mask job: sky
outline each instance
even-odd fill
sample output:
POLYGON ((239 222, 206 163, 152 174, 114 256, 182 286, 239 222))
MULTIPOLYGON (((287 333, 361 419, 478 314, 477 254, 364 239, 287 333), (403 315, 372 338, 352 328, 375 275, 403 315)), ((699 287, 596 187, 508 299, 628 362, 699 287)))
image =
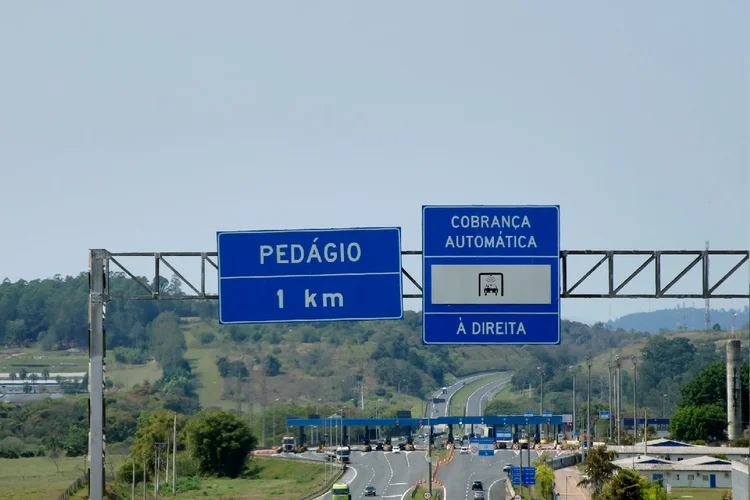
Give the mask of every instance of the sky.
MULTIPOLYGON (((747 2, 664 1, 602 2, 450 2, 433 0, 404 2, 145 2, 7 3, 0 18, 0 183, 0 231, 8 238, 0 248, 0 275, 15 280, 76 274, 87 269, 89 248, 104 248, 114 252, 215 251, 217 230, 401 226, 404 250, 420 250, 422 204, 560 205, 562 249, 702 249, 708 239, 712 249, 750 249, 750 86, 747 2)), ((631 312, 675 306, 674 300, 563 300, 563 318, 603 322, 631 312)), ((750 275, 746 265, 728 289, 746 292, 750 275)), ((133 259, 133 270, 145 275, 154 265, 147 259, 133 259)), ((420 259, 405 259, 405 268, 420 277, 420 259)), ((714 307, 744 307, 746 301, 714 301, 714 307)), ((195 279, 199 264, 186 265, 182 272, 195 279)), ((711 270, 733 265, 716 261, 711 270)))

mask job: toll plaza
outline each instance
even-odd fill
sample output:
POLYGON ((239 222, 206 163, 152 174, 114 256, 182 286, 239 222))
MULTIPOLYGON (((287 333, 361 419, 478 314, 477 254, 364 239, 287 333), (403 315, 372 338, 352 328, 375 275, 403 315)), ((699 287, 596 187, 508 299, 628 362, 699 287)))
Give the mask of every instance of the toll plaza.
POLYGON ((332 427, 337 427, 341 429, 341 443, 343 447, 349 444, 349 437, 348 430, 352 427, 365 427, 365 444, 369 444, 369 428, 386 427, 401 427, 406 429, 408 442, 412 443, 413 430, 430 426, 446 426, 448 443, 454 443, 454 426, 470 426, 473 434, 473 425, 483 425, 491 428, 492 436, 496 436, 498 430, 512 428, 512 443, 518 443, 521 428, 528 426, 534 426, 536 441, 539 441, 541 426, 545 425, 552 426, 556 437, 564 424, 563 415, 532 416, 528 415, 515 415, 513 416, 453 416, 430 418, 342 418, 338 416, 334 416, 327 418, 305 418, 287 417, 286 423, 289 428, 299 427, 299 441, 301 447, 305 442, 305 427, 319 428, 332 427))

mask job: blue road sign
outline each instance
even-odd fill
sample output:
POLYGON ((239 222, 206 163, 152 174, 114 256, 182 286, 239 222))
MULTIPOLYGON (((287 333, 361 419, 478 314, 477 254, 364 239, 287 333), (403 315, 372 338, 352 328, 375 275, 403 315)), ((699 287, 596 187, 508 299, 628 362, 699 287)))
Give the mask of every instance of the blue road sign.
POLYGON ((506 430, 500 430, 496 431, 496 440, 501 441, 507 441, 512 440, 512 431, 506 430))
POLYGON ((608 410, 600 410, 599 414, 599 418, 602 419, 609 419, 609 415, 610 415, 608 410))
POLYGON ((479 456, 494 456, 495 439, 491 438, 472 438, 470 441, 470 448, 473 450, 475 446, 478 449, 477 454, 479 456))
POLYGON ((560 343, 560 226, 558 206, 423 206, 423 344, 555 345, 560 343))
POLYGON ((525 417, 533 417, 534 415, 534 413, 532 412, 524 412, 523 415, 525 417))
POLYGON ((219 320, 221 324, 398 319, 403 319, 401 244, 401 230, 397 227, 370 228, 237 231, 217 232, 217 243, 219 287, 219 320))
POLYGON ((531 486, 535 485, 535 479, 536 467, 523 467, 513 466, 511 469, 511 478, 512 484, 516 485, 520 485, 523 478, 523 486, 531 486))
POLYGON ((541 415, 545 417, 549 417, 553 416, 554 413, 552 412, 542 412, 542 414, 541 415))

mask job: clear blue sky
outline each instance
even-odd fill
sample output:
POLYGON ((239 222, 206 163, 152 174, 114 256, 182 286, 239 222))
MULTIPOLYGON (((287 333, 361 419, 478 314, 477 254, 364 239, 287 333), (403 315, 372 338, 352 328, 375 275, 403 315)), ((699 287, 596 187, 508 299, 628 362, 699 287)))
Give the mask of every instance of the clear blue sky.
MULTIPOLYGON (((671 1, 653 2, 444 2, 238 2, 7 3, 0 18, 0 168, 2 174, 0 276, 29 279, 85 271, 89 247, 120 251, 215 250, 215 230, 402 225, 405 249, 420 249, 421 204, 560 204, 563 249, 701 249, 708 238, 715 249, 750 248, 750 99, 747 2, 671 1)), ((564 317, 603 321, 633 311, 674 306, 670 301, 563 301, 564 317)), ((746 270, 730 287, 747 290, 746 270)), ((715 306, 742 307, 745 303, 716 302, 715 306)), ((419 260, 406 264, 419 275, 419 260)))

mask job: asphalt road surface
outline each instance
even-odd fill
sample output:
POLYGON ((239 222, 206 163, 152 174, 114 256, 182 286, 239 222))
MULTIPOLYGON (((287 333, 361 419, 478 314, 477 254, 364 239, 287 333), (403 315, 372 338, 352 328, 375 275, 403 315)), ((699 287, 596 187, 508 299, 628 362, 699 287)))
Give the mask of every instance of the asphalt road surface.
MULTIPOLYGON (((350 484, 352 499, 364 498, 364 489, 368 486, 375 486, 377 498, 386 498, 401 499, 416 482, 421 479, 426 479, 428 472, 424 451, 402 452, 398 453, 379 451, 365 452, 353 451, 351 456, 352 462, 349 467, 354 473, 350 472, 342 479, 350 484)), ((327 500, 331 498, 330 492, 319 498, 327 500)))
POLYGON ((505 385, 511 382, 511 374, 506 377, 489 383, 479 388, 470 395, 466 403, 466 415, 471 416, 482 416, 482 409, 490 399, 492 395, 505 385))
MULTIPOLYGON (((445 484, 447 500, 468 500, 473 499, 472 482, 481 480, 485 492, 491 489, 491 495, 487 500, 505 500, 505 491, 503 481, 507 478, 507 474, 503 472, 503 466, 507 464, 519 465, 519 454, 512 450, 496 450, 494 456, 486 457, 456 454, 451 462, 440 467, 438 473, 438 479, 445 484)), ((523 459, 525 466, 527 461, 527 452, 524 450, 523 459)), ((537 453, 532 450, 532 461, 537 458, 537 453)))
POLYGON ((493 373, 485 373, 461 379, 457 381, 453 384, 447 387, 447 393, 444 394, 439 390, 430 396, 430 400, 427 405, 428 416, 433 416, 437 417, 444 416, 448 416, 449 404, 450 398, 457 392, 466 385, 472 383, 477 380, 493 375, 493 373), (433 397, 440 398, 445 398, 446 403, 433 404, 431 401, 433 397))

